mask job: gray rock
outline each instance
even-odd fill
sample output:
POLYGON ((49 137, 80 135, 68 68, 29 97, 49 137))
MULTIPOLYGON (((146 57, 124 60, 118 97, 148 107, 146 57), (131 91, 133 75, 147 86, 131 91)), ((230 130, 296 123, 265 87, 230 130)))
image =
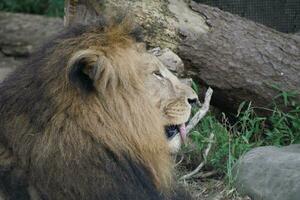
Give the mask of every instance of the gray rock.
POLYGON ((47 40, 59 32, 63 29, 63 23, 62 19, 58 18, 50 18, 36 15, 20 14, 10 13, 4 12, 0 12, 0 78, 1 83, 5 77, 12 72, 19 66, 25 63, 28 58, 32 53, 36 49, 47 40))
POLYGON ((158 57, 159 60, 171 71, 176 74, 181 74, 184 70, 184 66, 183 62, 179 56, 169 49, 168 48, 162 49, 159 47, 157 47, 148 51, 158 57))
POLYGON ((239 192, 248 196, 255 200, 300 200, 300 145, 291 145, 289 146, 280 148, 272 146, 262 147, 256 148, 247 153, 240 159, 235 167, 234 174, 236 179, 235 184, 239 192))
POLYGON ((14 71, 14 68, 0 68, 0 83, 12 72, 14 71))
POLYGON ((4 79, 6 76, 12 72, 19 66, 24 62, 24 59, 16 59, 13 57, 7 57, 0 53, 0 84, 4 79))
POLYGON ((45 17, 36 15, 20 14, 0 12, 0 49, 3 54, 7 56, 14 56, 16 57, 29 56, 36 47, 43 43, 46 39, 56 34, 63 29, 63 23, 62 19, 45 17))
POLYGON ((4 197, 6 197, 2 191, 0 191, 0 200, 5 200, 6 198, 4 197))

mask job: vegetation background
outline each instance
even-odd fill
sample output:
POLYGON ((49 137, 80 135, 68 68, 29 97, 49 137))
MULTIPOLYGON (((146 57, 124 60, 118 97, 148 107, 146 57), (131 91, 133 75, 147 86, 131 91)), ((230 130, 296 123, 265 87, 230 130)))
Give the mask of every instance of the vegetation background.
MULTIPOLYGON (((207 170, 217 170, 221 175, 225 175, 228 184, 230 187, 234 180, 232 176, 232 172, 235 162, 245 153, 255 147, 271 145, 280 146, 284 146, 296 143, 300 143, 300 104, 293 99, 299 94, 292 91, 283 91, 277 86, 272 86, 278 90, 278 94, 270 104, 269 108, 256 107, 252 106, 251 102, 245 102, 241 103, 236 113, 209 113, 196 127, 193 131, 191 137, 197 148, 193 151, 203 152, 209 142, 208 138, 212 132, 215 136, 214 145, 208 157, 208 161, 206 167, 207 170), (260 110, 268 111, 270 115, 266 116, 261 116, 258 114, 260 110), (283 102, 285 106, 278 106, 278 102, 283 102)), ((197 84, 193 84, 194 90, 199 91, 197 84)), ((194 152, 191 156, 195 155, 194 152)))
POLYGON ((0 3, 0 10, 4 11, 15 12, 25 13, 38 14, 50 16, 62 17, 63 15, 64 4, 64 0, 1 0, 0 3))

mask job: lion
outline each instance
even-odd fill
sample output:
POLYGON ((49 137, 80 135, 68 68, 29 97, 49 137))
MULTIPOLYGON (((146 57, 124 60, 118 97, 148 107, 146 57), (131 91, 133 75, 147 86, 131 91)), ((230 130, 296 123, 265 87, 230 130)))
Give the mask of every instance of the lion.
POLYGON ((11 195, 10 199, 88 199, 191 199, 190 195, 175 183, 173 167, 167 135, 179 132, 184 140, 184 123, 189 119, 191 104, 198 97, 190 88, 180 83, 178 79, 168 71, 158 59, 146 51, 137 30, 131 24, 125 21, 110 23, 103 19, 90 25, 79 25, 73 26, 46 44, 35 54, 27 65, 19 68, 0 84, 0 179, 1 195, 11 195), (27 194, 23 191, 26 187, 35 189, 27 194))

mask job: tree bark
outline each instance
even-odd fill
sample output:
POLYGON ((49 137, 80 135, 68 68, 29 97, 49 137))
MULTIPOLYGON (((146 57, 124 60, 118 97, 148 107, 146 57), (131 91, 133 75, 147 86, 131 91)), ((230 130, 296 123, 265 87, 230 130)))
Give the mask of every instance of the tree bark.
MULTIPOLYGON (((253 101, 256 106, 268 106, 279 91, 274 89, 274 85, 280 88, 284 91, 295 91, 300 92, 300 39, 295 36, 281 33, 264 26, 219 10, 214 8, 194 3, 191 3, 191 9, 197 12, 204 17, 206 22, 210 27, 210 31, 197 37, 188 37, 179 44, 178 49, 179 56, 185 60, 186 66, 186 71, 196 77, 203 83, 215 88, 215 105, 228 109, 237 108, 239 103, 244 100, 253 101)), ((297 99, 300 100, 299 94, 297 99)))

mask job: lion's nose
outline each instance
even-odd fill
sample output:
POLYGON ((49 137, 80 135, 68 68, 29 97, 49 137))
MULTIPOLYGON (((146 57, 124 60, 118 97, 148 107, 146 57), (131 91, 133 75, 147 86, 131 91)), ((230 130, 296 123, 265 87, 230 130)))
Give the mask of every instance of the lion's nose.
POLYGON ((187 99, 189 104, 192 106, 194 106, 198 104, 198 98, 189 98, 187 99))

